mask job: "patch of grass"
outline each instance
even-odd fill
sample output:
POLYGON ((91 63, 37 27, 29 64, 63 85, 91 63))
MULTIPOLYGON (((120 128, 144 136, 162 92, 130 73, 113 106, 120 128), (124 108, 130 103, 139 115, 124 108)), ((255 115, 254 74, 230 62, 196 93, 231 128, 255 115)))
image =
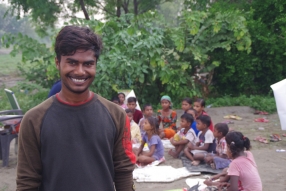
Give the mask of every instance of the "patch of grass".
POLYGON ((230 96, 227 96, 229 95, 218 98, 211 98, 207 100, 207 105, 212 105, 212 107, 232 106, 248 106, 261 111, 266 111, 270 113, 273 113, 277 111, 276 107, 275 98, 270 96, 251 95, 251 96, 242 95, 238 97, 234 97, 230 96))
POLYGON ((0 68, 1 68, 0 72, 0 76, 3 76, 17 74, 18 72, 17 64, 21 62, 21 54, 16 55, 16 57, 13 57, 8 54, 3 54, 1 55, 0 56, 0 68))
MULTIPOLYGON (((24 113, 30 109, 44 101, 47 97, 49 90, 47 89, 41 88, 40 86, 36 86, 32 84, 28 85, 25 82, 25 86, 23 85, 24 83, 8 89, 10 89, 14 92, 18 102, 20 106, 24 113), (25 89, 22 88, 25 87, 25 89)), ((1 88, 0 91, 0 111, 5 110, 10 110, 12 109, 4 90, 6 88, 1 88)))

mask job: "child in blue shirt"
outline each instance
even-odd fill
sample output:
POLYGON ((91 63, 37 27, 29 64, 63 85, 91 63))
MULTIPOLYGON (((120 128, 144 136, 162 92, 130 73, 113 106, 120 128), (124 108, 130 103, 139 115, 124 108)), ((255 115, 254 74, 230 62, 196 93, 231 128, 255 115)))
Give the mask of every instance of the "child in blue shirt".
POLYGON ((142 142, 137 154, 137 162, 141 163, 142 165, 146 165, 155 161, 156 160, 161 160, 164 156, 164 148, 162 142, 160 138, 157 134, 156 125, 157 127, 157 119, 156 119, 152 117, 146 117, 144 121, 143 127, 146 133, 145 134, 142 139, 142 142), (149 150, 148 152, 143 151, 143 150, 145 143, 147 143, 149 150))
MULTIPOLYGON (((192 115, 194 117, 192 118, 196 119, 197 113, 198 112, 194 109, 191 108, 187 110, 187 113, 192 115)), ((195 131, 196 135, 197 136, 198 136, 199 130, 197 130, 196 125, 196 121, 194 120, 194 121, 191 126, 191 128, 195 131)))

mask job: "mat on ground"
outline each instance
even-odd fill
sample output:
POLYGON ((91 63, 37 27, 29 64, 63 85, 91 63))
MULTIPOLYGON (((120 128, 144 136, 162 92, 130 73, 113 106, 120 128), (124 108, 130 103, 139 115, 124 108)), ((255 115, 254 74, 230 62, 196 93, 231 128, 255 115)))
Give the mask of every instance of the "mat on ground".
POLYGON ((174 168, 170 166, 151 166, 153 167, 139 168, 135 169, 133 172, 133 179, 134 179, 138 182, 172 182, 181 178, 183 178, 191 176, 196 176, 202 174, 199 172, 189 172, 185 167, 179 168, 174 168))
POLYGON ((185 167, 191 172, 206 172, 216 174, 220 173, 223 170, 219 170, 213 169, 211 168, 210 165, 204 163, 200 164, 197 166, 192 165, 190 160, 184 156, 182 156, 181 159, 184 167, 185 167))

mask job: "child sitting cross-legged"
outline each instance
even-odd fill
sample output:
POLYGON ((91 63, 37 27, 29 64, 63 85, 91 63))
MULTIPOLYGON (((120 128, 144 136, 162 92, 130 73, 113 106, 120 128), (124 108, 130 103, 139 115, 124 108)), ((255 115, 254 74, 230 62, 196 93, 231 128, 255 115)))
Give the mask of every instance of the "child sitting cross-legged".
POLYGON ((200 161, 204 160, 205 156, 209 153, 211 153, 215 152, 215 141, 214 136, 211 130, 209 130, 209 127, 211 123, 211 118, 206 115, 202 115, 197 118, 197 129, 200 131, 198 135, 199 141, 195 144, 189 142, 187 146, 184 150, 184 153, 188 159, 189 158, 192 162, 192 165, 199 165, 200 161))
POLYGON ((228 125, 224 123, 217 123, 214 128, 214 130, 213 134, 217 141, 216 144, 216 154, 208 154, 205 158, 205 162, 209 164, 210 164, 213 169, 223 169, 229 166, 230 162, 231 162, 227 155, 227 147, 225 139, 225 137, 229 130, 228 125))
POLYGON ((169 150, 169 154, 175 158, 179 158, 178 157, 180 153, 184 149, 186 145, 190 142, 193 144, 197 143, 196 142, 196 135, 193 129, 191 128, 190 127, 194 120, 193 116, 187 113, 186 113, 181 116, 180 126, 180 130, 175 134, 173 138, 170 139, 171 144, 175 146, 175 150, 174 151, 171 149, 169 150))
POLYGON ((146 165, 155 161, 156 160, 164 160, 164 148, 162 142, 160 138, 157 134, 157 130, 156 127, 158 126, 158 122, 156 118, 151 117, 147 117, 144 121, 143 127, 146 133, 143 137, 142 141, 137 153, 137 162, 141 163, 141 165, 146 165), (143 150, 145 143, 147 143, 149 150, 148 152, 143 151, 143 150))

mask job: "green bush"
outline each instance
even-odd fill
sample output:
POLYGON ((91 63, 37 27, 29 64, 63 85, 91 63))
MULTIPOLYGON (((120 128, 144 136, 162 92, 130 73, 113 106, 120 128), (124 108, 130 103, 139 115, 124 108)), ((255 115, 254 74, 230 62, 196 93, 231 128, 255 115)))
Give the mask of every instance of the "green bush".
POLYGON ((266 111, 270 113, 273 113, 277 111, 276 109, 276 105, 274 97, 266 96, 252 95, 248 96, 246 95, 242 95, 237 97, 233 97, 229 95, 224 96, 219 98, 211 98, 207 100, 207 105, 211 105, 213 107, 232 106, 248 106, 261 111, 266 111))
MULTIPOLYGON (((249 4, 248 3, 240 4, 245 11, 248 11, 252 14, 244 14, 248 22, 248 28, 251 35, 252 44, 250 53, 240 52, 233 48, 229 51, 227 51, 220 49, 215 50, 210 56, 213 60, 221 59, 221 65, 217 68, 215 70, 213 81, 213 94, 223 95, 228 94, 239 96, 240 94, 255 95, 260 94, 267 95, 270 91, 270 85, 284 79, 286 75, 286 66, 285 62, 286 58, 286 54, 285 50, 286 44, 286 16, 286 1, 268 0, 256 0, 249 4)), ((239 6, 233 3, 232 6, 239 6)))

